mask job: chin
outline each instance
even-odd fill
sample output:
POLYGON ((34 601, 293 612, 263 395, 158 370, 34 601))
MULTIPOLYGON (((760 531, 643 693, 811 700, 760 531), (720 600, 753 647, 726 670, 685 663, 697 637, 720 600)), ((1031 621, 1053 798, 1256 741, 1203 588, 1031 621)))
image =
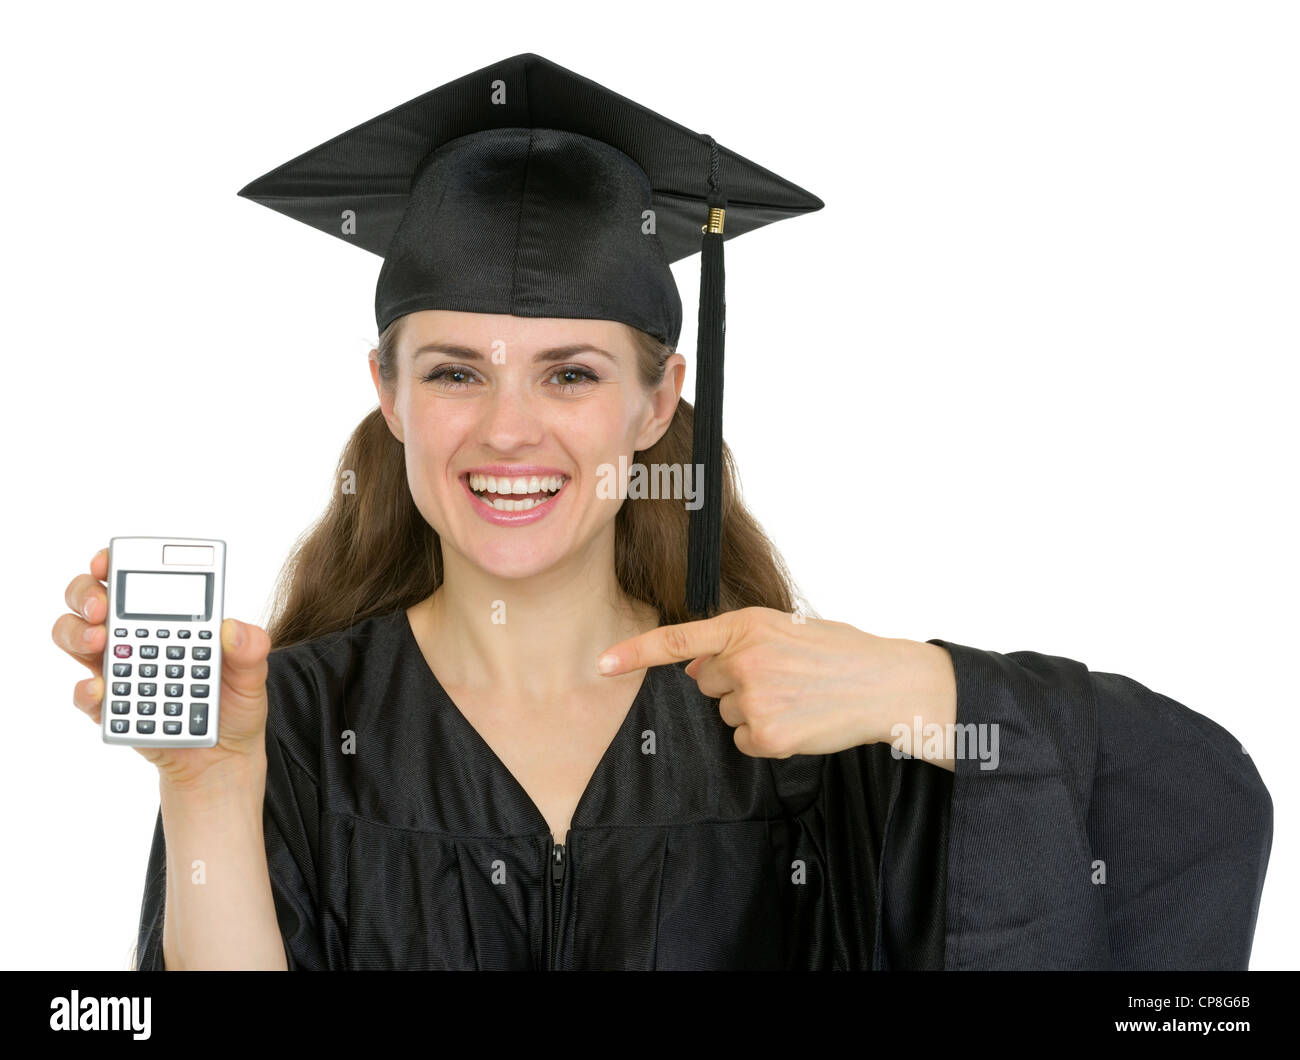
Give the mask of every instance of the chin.
POLYGON ((522 555, 518 547, 486 550, 477 542, 476 546, 462 552, 467 561, 484 573, 498 578, 516 580, 528 578, 543 574, 552 569, 562 560, 561 556, 540 555, 531 551, 522 555))

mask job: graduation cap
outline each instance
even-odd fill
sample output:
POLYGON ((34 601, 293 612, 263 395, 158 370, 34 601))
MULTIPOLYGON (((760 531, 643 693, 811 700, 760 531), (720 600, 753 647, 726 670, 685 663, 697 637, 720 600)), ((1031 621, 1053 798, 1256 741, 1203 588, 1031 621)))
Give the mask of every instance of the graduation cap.
POLYGON ((823 207, 819 198, 701 135, 536 54, 524 52, 461 77, 348 130, 250 182, 238 194, 384 258, 374 301, 379 332, 400 316, 417 310, 440 309, 522 316, 608 319, 628 324, 676 347, 683 311, 669 263, 702 252, 692 461, 704 469, 702 506, 690 512, 686 609, 701 618, 718 609, 721 542, 721 423, 725 318, 723 240, 823 207))

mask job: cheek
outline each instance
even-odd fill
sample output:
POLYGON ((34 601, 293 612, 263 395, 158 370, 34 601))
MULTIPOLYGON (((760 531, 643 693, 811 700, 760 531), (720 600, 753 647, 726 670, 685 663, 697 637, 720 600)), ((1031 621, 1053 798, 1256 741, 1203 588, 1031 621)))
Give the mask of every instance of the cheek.
POLYGON ((439 491, 432 473, 432 455, 427 450, 424 441, 408 430, 405 446, 405 464, 407 481, 413 501, 427 521, 436 531, 441 529, 442 520, 439 516, 446 503, 445 499, 439 491))
POLYGON ((432 467, 440 462, 445 466, 456 452, 474 437, 476 424, 471 402, 439 401, 416 393, 408 400, 403 421, 406 444, 410 451, 408 459, 416 461, 423 467, 432 467))
POLYGON ((581 421, 572 423, 569 430, 560 435, 567 450, 580 467, 586 482, 584 492, 590 515, 602 523, 615 517, 628 496, 628 483, 632 475, 637 428, 633 418, 634 412, 620 402, 598 410, 592 409, 581 421))
POLYGON ((636 436, 636 410, 628 407, 625 402, 612 400, 601 402, 589 402, 557 417, 554 423, 554 435, 570 453, 587 463, 616 459, 618 454, 632 452, 636 436))
POLYGON ((456 453, 464 447, 465 431, 454 416, 422 414, 417 407, 414 415, 405 420, 405 458, 408 482, 417 505, 427 514, 430 506, 436 508, 446 503, 448 490, 460 487, 451 474, 450 468, 456 453))

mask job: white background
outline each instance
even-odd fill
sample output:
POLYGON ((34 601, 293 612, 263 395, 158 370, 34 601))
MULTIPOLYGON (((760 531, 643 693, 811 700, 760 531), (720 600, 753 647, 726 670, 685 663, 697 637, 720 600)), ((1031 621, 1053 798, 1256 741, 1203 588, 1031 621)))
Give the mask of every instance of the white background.
MULTIPOLYGON (((502 58, 532 50, 702 133, 822 197, 826 209, 729 243, 726 426, 749 500, 819 614, 883 635, 1061 655, 1133 678, 1224 724, 1248 749, 1273 795, 1277 824, 1251 966, 1294 967, 1296 858, 1296 371, 1300 253, 1300 19, 1293 4, 1090 2, 716 5, 386 4, 57 5, 5 16, 4 287, 7 604, 1 634, 5 687, 4 968, 125 968, 133 941, 157 799, 156 772, 132 750, 107 747, 70 695, 85 672, 50 641, 67 583, 114 534, 212 535, 228 541, 227 615, 262 623, 274 578, 296 537, 324 508, 341 445, 376 400, 366 364, 379 259, 239 197, 236 190, 276 165, 389 108, 502 58)), ((680 348, 693 366, 698 257, 676 266, 687 319, 680 348)))

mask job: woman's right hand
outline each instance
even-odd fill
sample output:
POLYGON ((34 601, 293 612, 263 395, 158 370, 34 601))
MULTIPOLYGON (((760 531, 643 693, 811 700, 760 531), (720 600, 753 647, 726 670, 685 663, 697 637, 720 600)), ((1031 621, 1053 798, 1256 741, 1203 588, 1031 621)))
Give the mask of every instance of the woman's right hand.
MULTIPOLYGON (((267 657, 271 639, 261 627, 226 618, 221 625, 222 675, 218 716, 218 743, 212 748, 179 748, 135 747, 138 752, 158 768, 162 784, 178 791, 195 791, 231 783, 250 783, 265 776, 265 746, 267 657)), ((102 549, 91 561, 89 574, 79 574, 68 585, 64 600, 76 614, 61 614, 51 630, 54 643, 93 672, 91 678, 75 684, 73 702, 97 724, 101 724, 104 693, 103 655, 107 639, 107 605, 108 549, 102 549)))

